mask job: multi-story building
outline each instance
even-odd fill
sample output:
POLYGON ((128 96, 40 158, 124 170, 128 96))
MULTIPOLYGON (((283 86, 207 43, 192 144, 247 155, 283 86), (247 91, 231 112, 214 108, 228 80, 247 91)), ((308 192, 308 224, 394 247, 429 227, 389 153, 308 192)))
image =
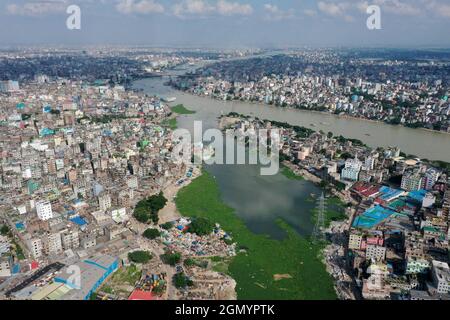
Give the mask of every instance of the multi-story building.
POLYGON ((61 232, 62 247, 63 245, 64 250, 73 249, 79 248, 80 244, 79 235, 78 231, 74 230, 65 230, 61 232))
POLYGON ((27 244, 28 244, 28 247, 34 258, 37 259, 43 256, 43 244, 41 239, 39 238, 32 238, 34 239, 29 240, 27 244))
POLYGON ((432 271, 433 283, 436 288, 437 292, 437 293, 444 294, 450 293, 450 269, 448 264, 444 262, 434 260, 433 262, 432 260, 432 271))
POLYGON ((97 244, 97 242, 96 235, 92 234, 91 234, 84 236, 81 240, 81 247, 84 249, 89 249, 96 246, 97 244))
POLYGON ((5 236, 1 236, 0 234, 0 257, 3 254, 8 253, 10 249, 10 244, 8 238, 5 236))
POLYGON ((46 254, 51 256, 53 255, 57 255, 61 253, 62 253, 63 249, 62 245, 61 236, 59 232, 55 233, 53 233, 47 234, 44 238, 44 250, 46 254))
POLYGON ((401 188, 408 191, 420 190, 422 188, 423 182, 423 176, 420 172, 416 171, 408 171, 403 174, 401 184, 401 188))
POLYGON ((351 233, 349 237, 349 249, 356 250, 360 250, 363 238, 361 234, 355 233, 351 233))
POLYGON ((343 169, 341 173, 341 179, 346 180, 354 181, 358 181, 360 171, 362 166, 362 162, 360 161, 355 157, 355 159, 347 159, 345 163, 345 167, 343 169))
POLYGON ((385 260, 386 254, 386 247, 382 246, 374 245, 367 245, 366 252, 366 259, 368 260, 381 261, 385 260))
POLYGON ((0 256, 0 278, 5 277, 7 277, 11 276, 12 257, 5 255, 4 256, 0 256))
POLYGON ((424 175, 424 176, 422 180, 422 188, 426 190, 432 190, 433 187, 439 178, 440 172, 433 168, 428 168, 424 175))
POLYGON ((426 274, 430 268, 430 262, 424 259, 419 259, 412 257, 408 257, 407 260, 406 270, 406 274, 426 274))
POLYGON ((36 209, 37 215, 41 220, 45 221, 50 219, 53 218, 53 215, 51 203, 48 201, 42 200, 36 202, 36 209))
POLYGON ((111 198, 109 194, 105 193, 103 193, 98 197, 99 205, 100 210, 105 211, 106 211, 110 208, 112 204, 111 203, 111 198))

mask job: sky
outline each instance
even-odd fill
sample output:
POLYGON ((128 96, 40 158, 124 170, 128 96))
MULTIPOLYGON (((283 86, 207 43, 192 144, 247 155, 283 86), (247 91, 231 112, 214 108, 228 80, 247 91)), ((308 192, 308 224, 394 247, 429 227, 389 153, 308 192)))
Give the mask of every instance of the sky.
POLYGON ((450 47, 450 0, 0 0, 0 46, 49 44, 60 45, 141 45, 156 46, 234 48, 327 46, 367 47, 450 47), (81 13, 81 30, 69 30, 66 25, 69 15, 66 11, 71 4, 79 6, 81 13), (381 30, 368 30, 366 22, 370 15, 365 11, 369 5, 376 5, 380 7, 381 30))

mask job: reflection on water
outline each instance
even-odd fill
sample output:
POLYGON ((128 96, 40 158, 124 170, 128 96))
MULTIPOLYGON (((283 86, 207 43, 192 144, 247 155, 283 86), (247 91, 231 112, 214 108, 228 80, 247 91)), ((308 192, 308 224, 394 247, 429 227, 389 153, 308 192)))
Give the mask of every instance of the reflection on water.
POLYGON ((221 192, 222 198, 226 204, 235 209, 238 216, 242 218, 251 231, 262 234, 267 234, 276 239, 282 239, 286 233, 276 225, 276 219, 281 218, 292 226, 302 235, 309 236, 312 230, 311 211, 316 205, 310 195, 312 193, 316 195, 320 194, 320 189, 308 181, 290 180, 280 173, 274 176, 261 176, 259 166, 255 165, 211 165, 204 167, 216 178, 221 192))

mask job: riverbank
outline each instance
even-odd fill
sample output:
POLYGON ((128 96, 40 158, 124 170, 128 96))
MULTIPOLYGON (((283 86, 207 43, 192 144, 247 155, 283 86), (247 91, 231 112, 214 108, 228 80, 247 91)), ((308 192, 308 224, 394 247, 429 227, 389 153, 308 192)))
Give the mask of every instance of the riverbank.
MULTIPOLYGON (((431 129, 423 127, 412 127, 401 124, 395 124, 384 121, 382 121, 360 117, 347 114, 336 114, 332 112, 326 111, 322 111, 304 108, 299 108, 291 106, 287 106, 283 107, 258 101, 254 101, 242 100, 237 99, 235 100, 225 100, 231 103, 236 102, 240 102, 247 103, 251 105, 262 106, 266 106, 283 109, 290 110, 294 110, 308 112, 315 114, 324 115, 334 115, 337 117, 345 119, 361 121, 373 123, 378 124, 382 123, 383 124, 393 126, 397 126, 414 130, 422 130, 426 132, 439 133, 447 135, 450 135, 450 132, 443 131, 431 129)), ((221 99, 219 99, 212 96, 206 96, 198 94, 193 93, 189 91, 184 91, 177 88, 171 85, 171 88, 179 92, 180 92, 202 98, 214 100, 219 101, 224 101, 221 99)))
MULTIPOLYGON (((154 78, 135 82, 133 87, 137 89, 143 89, 147 94, 177 97, 177 104, 184 104, 188 109, 197 111, 193 118, 209 124, 219 116, 231 112, 235 112, 252 116, 262 119, 269 119, 326 132, 331 131, 336 136, 342 136, 363 141, 363 143, 374 148, 396 146, 407 155, 416 155, 416 157, 440 160, 450 162, 450 154, 444 151, 450 148, 450 136, 437 131, 427 130, 416 130, 406 127, 389 125, 382 122, 370 121, 363 121, 357 118, 351 119, 333 114, 320 112, 309 112, 305 110, 282 108, 264 104, 247 103, 240 101, 223 101, 200 96, 177 90, 163 84, 165 80, 154 78), (310 124, 317 124, 314 128, 310 124)), ((188 120, 182 119, 183 127, 191 126, 188 120)), ((174 72, 171 76, 175 77, 180 73, 174 72)))
POLYGON ((206 171, 189 185, 179 191, 176 200, 177 208, 183 216, 192 217, 205 217, 220 224, 223 229, 230 233, 240 249, 238 254, 229 264, 228 273, 237 283, 236 291, 239 299, 292 299, 296 300, 321 299, 337 299, 331 276, 327 273, 326 268, 322 261, 323 257, 321 253, 323 247, 319 245, 313 245, 306 239, 298 235, 295 230, 282 220, 278 220, 277 224, 286 231, 287 236, 282 240, 275 240, 265 235, 254 234, 236 214, 234 210, 222 202, 217 184, 213 176, 206 171))

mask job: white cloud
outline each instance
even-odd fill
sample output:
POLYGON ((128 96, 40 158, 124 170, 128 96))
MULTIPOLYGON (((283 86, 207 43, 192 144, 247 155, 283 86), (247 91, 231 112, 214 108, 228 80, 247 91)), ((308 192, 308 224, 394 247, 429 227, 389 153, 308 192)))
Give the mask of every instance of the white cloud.
POLYGON ((124 14, 132 14, 134 13, 139 14, 162 13, 166 10, 163 5, 153 0, 121 0, 116 6, 117 11, 124 14))
POLYGON ((250 15, 253 13, 253 9, 251 5, 249 4, 241 4, 237 2, 231 2, 223 0, 219 0, 217 3, 216 8, 217 8, 217 12, 222 15, 250 15))
POLYGON ((290 19, 295 17, 294 11, 291 9, 287 10, 283 10, 278 7, 278 6, 270 4, 265 4, 264 7, 266 14, 265 18, 268 20, 272 20, 276 21, 281 20, 290 19))
POLYGON ((350 4, 347 2, 329 2, 319 1, 318 4, 318 10, 328 16, 341 18, 348 22, 353 21, 353 17, 347 13, 350 8, 350 4))
POLYGON ((317 11, 309 9, 305 9, 303 12, 304 14, 308 16, 313 17, 317 15, 317 11))
POLYGON ((32 1, 26 2, 22 4, 10 4, 6 6, 6 12, 11 15, 32 16, 38 16, 50 14, 60 13, 65 11, 69 4, 67 0, 44 0, 42 1, 32 1))
MULTIPOLYGON (((416 5, 409 3, 403 2, 403 0, 373 0, 372 4, 379 5, 382 11, 398 15, 415 16, 420 14, 421 12, 420 7, 419 9, 416 5)), ((410 0, 408 1, 411 2, 410 0)))
POLYGON ((253 7, 249 4, 241 4, 237 2, 232 2, 224 0, 220 0, 215 3, 211 3, 205 0, 183 0, 173 6, 173 14, 179 17, 184 17, 192 15, 200 16, 204 16, 214 14, 226 16, 237 15, 251 15, 253 12, 253 7))
POLYGON ((443 17, 450 18, 450 4, 446 4, 433 0, 423 0, 425 3, 426 8, 436 15, 443 17))
POLYGON ((200 15, 208 14, 214 10, 214 7, 210 5, 206 2, 202 0, 185 0, 181 2, 174 5, 173 10, 174 14, 177 16, 182 16, 195 14, 200 15))

